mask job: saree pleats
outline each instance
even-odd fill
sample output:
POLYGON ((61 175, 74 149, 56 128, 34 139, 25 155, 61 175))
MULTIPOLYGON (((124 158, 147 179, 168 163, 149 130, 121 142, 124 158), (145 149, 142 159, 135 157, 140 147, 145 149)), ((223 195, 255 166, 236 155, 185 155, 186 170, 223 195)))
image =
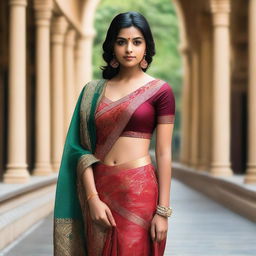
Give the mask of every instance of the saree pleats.
POLYGON ((158 185, 154 166, 150 163, 146 165, 129 169, 120 169, 115 166, 106 165, 100 162, 94 165, 94 174, 95 184, 101 200, 107 204, 111 211, 116 223, 116 227, 106 228, 102 228, 97 224, 93 223, 89 216, 87 222, 88 227, 87 232, 88 252, 90 256, 133 256, 158 256, 163 255, 166 239, 160 242, 152 241, 150 233, 150 225, 156 209, 158 197, 158 185))

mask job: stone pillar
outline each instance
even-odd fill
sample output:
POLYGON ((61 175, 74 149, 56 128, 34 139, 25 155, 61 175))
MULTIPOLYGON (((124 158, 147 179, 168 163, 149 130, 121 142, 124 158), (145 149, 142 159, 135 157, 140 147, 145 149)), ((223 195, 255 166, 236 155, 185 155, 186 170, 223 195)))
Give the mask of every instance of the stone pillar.
POLYGON ((10 10, 9 49, 9 74, 8 111, 8 149, 7 170, 3 178, 3 183, 24 183, 29 180, 30 176, 28 169, 26 154, 26 12, 27 0, 9 0, 10 10))
POLYGON ((36 25, 36 117, 35 115, 36 123, 36 144, 35 167, 33 174, 36 175, 47 175, 51 174, 50 151, 51 147, 50 140, 50 21, 52 14, 52 0, 34 0, 35 15, 36 25))
POLYGON ((192 51, 191 59, 192 65, 192 85, 191 96, 192 100, 191 109, 191 124, 190 122, 191 137, 190 152, 191 150, 190 157, 190 165, 195 168, 197 168, 198 164, 198 157, 199 159, 198 153, 199 147, 198 149, 199 135, 199 83, 199 62, 198 49, 194 48, 192 51))
POLYGON ((247 167, 245 179, 244 183, 256 183, 256 133, 255 135, 256 127, 256 119, 255 115, 256 111, 256 75, 255 71, 256 63, 256 0, 249 0, 249 55, 248 53, 249 61, 249 75, 248 98, 248 152, 247 167))
POLYGON ((230 4, 229 0, 211 0, 211 9, 213 17, 213 35, 214 39, 213 68, 213 136, 212 140, 213 144, 212 157, 211 169, 210 171, 212 175, 220 175, 227 176, 232 174, 230 159, 230 49, 229 22, 230 4))
POLYGON ((64 41, 64 36, 66 32, 67 26, 67 22, 63 16, 58 16, 53 19, 51 40, 52 52, 52 58, 51 65, 52 63, 51 74, 51 100, 52 114, 51 125, 52 135, 51 139, 52 145, 52 165, 53 171, 58 172, 60 166, 60 162, 63 150, 64 142, 64 106, 63 102, 64 98, 63 90, 64 86, 64 75, 63 71, 64 67, 63 63, 64 41))
POLYGON ((198 170, 209 170, 211 157, 210 153, 211 141, 211 112, 212 106, 211 102, 212 88, 212 80, 211 69, 212 71, 211 62, 212 57, 211 54, 212 50, 211 45, 211 25, 210 16, 207 14, 202 14, 199 18, 200 32, 201 30, 200 37, 200 70, 199 74, 200 78, 200 99, 199 97, 200 104, 199 131, 200 136, 199 141, 199 159, 198 170))
POLYGON ((95 31, 93 30, 87 30, 85 35, 81 35, 77 37, 76 44, 75 60, 76 72, 76 98, 78 97, 83 87, 86 83, 87 82, 91 80, 93 75, 92 72, 92 47, 93 39, 95 35, 95 31))
POLYGON ((74 29, 69 29, 66 35, 65 40, 64 62, 64 83, 65 81, 64 87, 64 103, 65 101, 64 107, 65 109, 64 114, 64 137, 66 137, 66 135, 71 119, 71 117, 73 113, 75 105, 74 106, 75 100, 75 95, 76 95, 75 91, 76 87, 75 88, 74 71, 74 51, 75 37, 75 33, 76 33, 74 29))
POLYGON ((191 70, 190 61, 190 50, 187 45, 181 45, 180 48, 180 52, 182 56, 183 68, 183 77, 182 98, 182 105, 181 126, 181 145, 180 158, 180 162, 185 164, 189 164, 190 151, 189 142, 190 135, 191 113, 190 102, 190 98, 189 96, 191 92, 190 75, 190 68, 191 70))

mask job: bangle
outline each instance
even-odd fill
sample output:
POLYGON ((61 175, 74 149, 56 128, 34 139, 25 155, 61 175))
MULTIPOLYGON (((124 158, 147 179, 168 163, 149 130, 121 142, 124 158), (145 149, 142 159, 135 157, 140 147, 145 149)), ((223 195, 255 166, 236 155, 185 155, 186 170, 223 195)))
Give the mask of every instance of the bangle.
POLYGON ((98 195, 98 193, 94 193, 90 194, 87 198, 87 202, 91 197, 98 195))
POLYGON ((158 205, 157 206, 156 214, 166 217, 170 217, 172 213, 173 209, 172 211, 172 208, 158 205))

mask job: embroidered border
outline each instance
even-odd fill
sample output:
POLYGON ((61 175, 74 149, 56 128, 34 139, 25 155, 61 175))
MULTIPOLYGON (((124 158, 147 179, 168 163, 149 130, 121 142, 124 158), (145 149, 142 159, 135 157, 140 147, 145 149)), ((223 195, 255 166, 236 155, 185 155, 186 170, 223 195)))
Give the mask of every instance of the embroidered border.
POLYGON ((86 154, 84 155, 83 155, 79 158, 77 166, 77 170, 78 178, 81 179, 82 179, 82 176, 86 168, 93 164, 94 163, 101 161, 92 154, 86 154))
POLYGON ((81 236, 81 227, 82 223, 80 221, 69 218, 54 218, 54 256, 82 256, 86 255, 81 236))
POLYGON ((140 138, 151 139, 152 135, 151 133, 146 133, 134 131, 125 131, 119 136, 122 137, 133 137, 140 138))
POLYGON ((175 119, 175 115, 160 115, 162 116, 157 116, 157 123, 161 124, 162 122, 162 124, 167 123, 174 123, 175 119))
POLYGON ((120 215, 132 222, 138 225, 147 230, 149 229, 151 223, 145 220, 136 214, 131 212, 118 204, 118 203, 112 200, 110 200, 105 194, 105 200, 109 202, 107 203, 112 206, 110 207, 114 210, 120 215))

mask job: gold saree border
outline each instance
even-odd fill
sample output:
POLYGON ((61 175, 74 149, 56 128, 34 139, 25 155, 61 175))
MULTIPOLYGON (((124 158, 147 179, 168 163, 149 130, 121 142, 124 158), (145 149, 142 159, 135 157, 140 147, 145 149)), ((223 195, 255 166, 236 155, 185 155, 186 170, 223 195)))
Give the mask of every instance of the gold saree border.
POLYGON ((98 158, 97 158, 92 154, 85 154, 87 155, 83 155, 79 158, 77 166, 77 178, 81 180, 82 178, 82 176, 86 168, 87 168, 93 164, 100 161, 98 158))
POLYGON ((83 242, 79 233, 82 232, 81 225, 82 225, 81 221, 70 218, 54 218, 54 244, 56 245, 54 251, 54 256, 84 256, 88 254, 86 253, 85 255, 83 242))
MULTIPOLYGON (((98 86, 102 86, 104 80, 100 79, 96 80, 93 80, 89 82, 85 85, 85 88, 83 96, 81 101, 80 112, 80 142, 83 147, 91 151, 92 151, 90 138, 88 128, 88 120, 90 115, 92 99, 98 86)), ((95 155, 91 154, 85 154, 79 158, 77 168, 78 179, 81 180, 83 174, 86 168, 95 163, 101 161, 95 155)), ((102 90, 97 101, 96 105, 98 106, 103 94, 103 87, 102 90)))

